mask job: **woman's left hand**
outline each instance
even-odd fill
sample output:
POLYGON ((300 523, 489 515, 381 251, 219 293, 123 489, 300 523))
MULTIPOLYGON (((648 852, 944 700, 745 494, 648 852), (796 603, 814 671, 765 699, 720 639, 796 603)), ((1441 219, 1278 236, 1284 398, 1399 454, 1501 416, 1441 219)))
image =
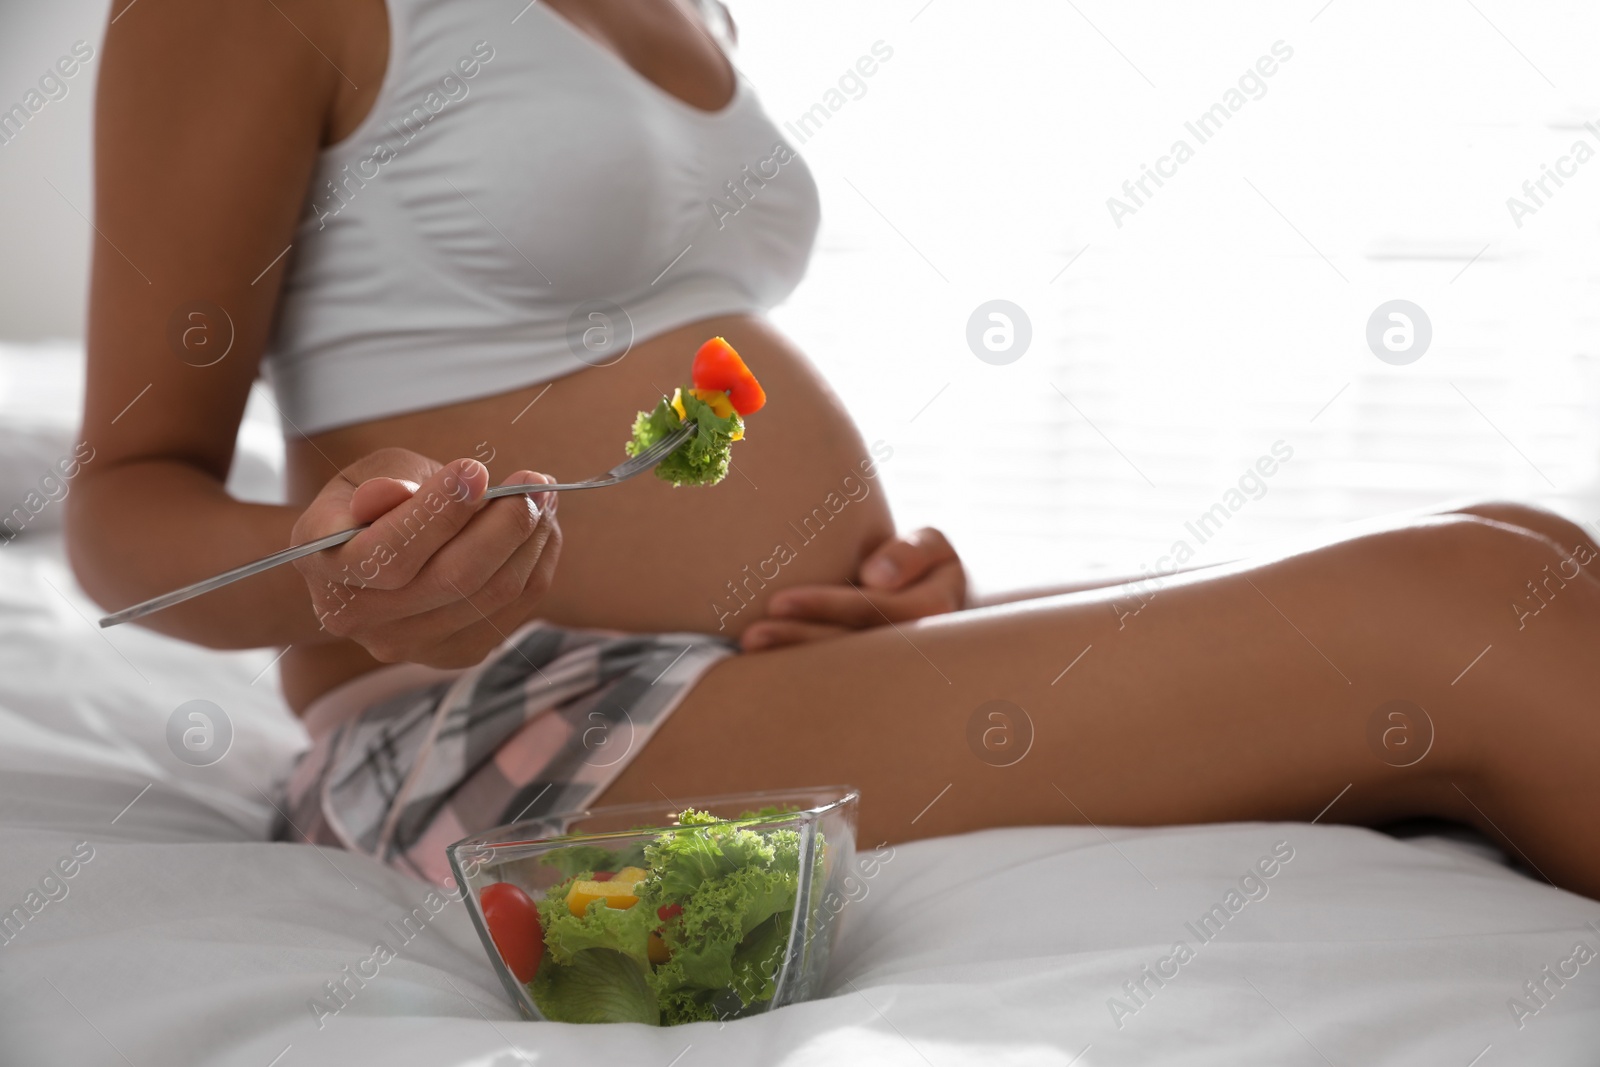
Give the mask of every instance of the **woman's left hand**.
POLYGON ((863 562, 858 583, 839 585, 795 586, 774 594, 768 606, 768 617, 751 624, 740 637, 744 651, 764 650, 836 636, 843 633, 960 610, 966 604, 967 584, 964 566, 944 535, 936 529, 926 528, 893 538, 880 546, 863 562))

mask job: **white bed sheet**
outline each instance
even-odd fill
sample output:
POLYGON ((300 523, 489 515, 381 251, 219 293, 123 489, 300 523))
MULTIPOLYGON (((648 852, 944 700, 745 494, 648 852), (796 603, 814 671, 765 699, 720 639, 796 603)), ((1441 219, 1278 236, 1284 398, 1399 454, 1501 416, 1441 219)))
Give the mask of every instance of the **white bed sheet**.
POLYGON ((94 854, 0 949, 0 1063, 165 1066, 199 1063, 268 1067, 358 1063, 505 1066, 522 1063, 733 1064, 1327 1064, 1594 1064, 1600 1061, 1600 963, 1588 963, 1519 1028, 1507 1003, 1581 942, 1600 950, 1600 905, 1522 877, 1485 850, 1436 837, 1409 841, 1338 826, 1250 824, 1140 830, 1063 828, 997 831, 900 847, 852 905, 825 999, 723 1026, 587 1028, 520 1022, 497 986, 460 904, 448 905, 403 947, 389 925, 422 902, 425 888, 358 856, 261 841, 269 812, 263 794, 305 740, 273 693, 269 653, 210 655, 132 628, 99 634, 52 541, 0 547, 0 904, 8 912, 83 841, 94 854), (236 728, 232 750, 211 768, 189 768, 166 750, 165 720, 176 705, 200 697, 223 706, 236 728), (1208 944, 1187 929, 1280 840, 1295 854, 1208 944), (383 939, 400 953, 335 1016, 319 1019, 309 1003, 383 939), (1108 1002, 1148 964, 1154 966, 1182 938, 1195 955, 1118 1027, 1108 1002))

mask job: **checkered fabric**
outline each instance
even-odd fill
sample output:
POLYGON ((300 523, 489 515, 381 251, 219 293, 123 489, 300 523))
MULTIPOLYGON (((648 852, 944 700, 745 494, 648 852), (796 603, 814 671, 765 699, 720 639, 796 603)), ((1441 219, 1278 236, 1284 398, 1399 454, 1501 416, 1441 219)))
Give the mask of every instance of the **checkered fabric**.
POLYGON ((736 651, 731 642, 701 634, 632 635, 558 628, 536 621, 520 629, 480 665, 455 678, 381 700, 332 730, 299 759, 285 787, 274 838, 341 847, 374 857, 412 875, 443 885, 450 876, 445 847, 461 838, 508 822, 586 809, 607 788, 707 669, 736 651))

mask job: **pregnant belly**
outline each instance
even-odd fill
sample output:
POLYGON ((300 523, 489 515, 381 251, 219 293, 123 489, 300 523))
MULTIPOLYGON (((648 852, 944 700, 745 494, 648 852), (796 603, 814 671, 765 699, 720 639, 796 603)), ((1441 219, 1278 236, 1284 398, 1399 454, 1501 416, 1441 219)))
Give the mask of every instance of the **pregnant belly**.
MULTIPOLYGON (((402 446, 443 462, 469 455, 487 463, 493 484, 526 467, 570 481, 596 474, 619 462, 633 415, 686 379, 692 353, 705 338, 721 333, 743 354, 768 391, 769 404, 749 421, 746 440, 734 448, 732 474, 719 486, 674 488, 648 474, 608 489, 567 493, 558 515, 565 537, 558 573, 539 616, 560 625, 642 631, 687 630, 736 636, 761 614, 774 591, 796 584, 839 583, 854 577, 861 560, 893 532, 878 468, 893 452, 886 444, 864 442, 835 396, 798 351, 762 320, 740 316, 707 320, 637 344, 620 362, 513 392, 343 428, 289 445, 292 499, 306 502, 323 486, 329 467, 324 455, 341 466, 381 447, 402 446)), ((340 643, 290 651, 282 661, 286 694, 298 708, 328 688, 377 666, 357 645, 340 643)))

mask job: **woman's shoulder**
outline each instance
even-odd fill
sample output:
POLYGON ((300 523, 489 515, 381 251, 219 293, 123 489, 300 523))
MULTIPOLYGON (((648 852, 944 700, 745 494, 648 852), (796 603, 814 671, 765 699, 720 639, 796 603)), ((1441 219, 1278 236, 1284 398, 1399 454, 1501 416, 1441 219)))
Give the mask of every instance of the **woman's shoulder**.
POLYGON ((332 5, 324 0, 274 0, 270 3, 217 3, 213 0, 166 0, 153 4, 116 0, 110 15, 104 46, 113 87, 129 97, 168 96, 169 117, 182 105, 178 93, 203 98, 207 109, 222 107, 242 113, 269 92, 279 104, 285 122, 310 109, 322 116, 324 143, 330 143, 360 123, 381 85, 389 48, 386 0, 350 0, 332 5))

